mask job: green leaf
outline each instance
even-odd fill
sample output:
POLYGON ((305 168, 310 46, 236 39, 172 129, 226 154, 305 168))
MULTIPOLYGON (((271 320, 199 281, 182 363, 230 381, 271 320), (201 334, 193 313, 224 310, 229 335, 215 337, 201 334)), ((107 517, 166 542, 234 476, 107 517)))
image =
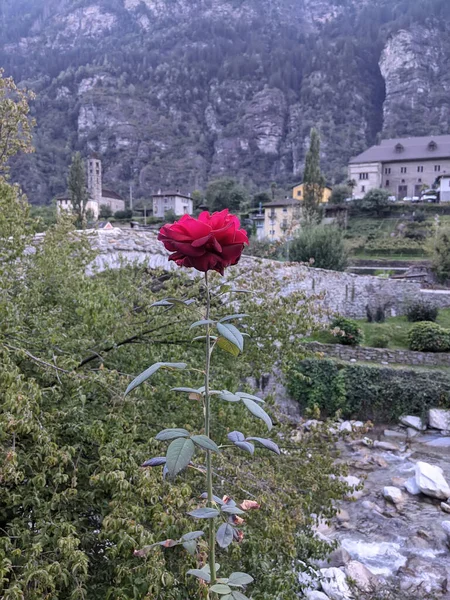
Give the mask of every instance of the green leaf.
POLYGON ((197 578, 205 581, 208 583, 210 582, 211 578, 209 573, 205 571, 197 569, 191 569, 187 571, 187 574, 190 575, 197 577, 197 578))
POLYGON ((157 371, 162 368, 173 369, 185 369, 187 365, 186 363, 166 363, 158 362, 153 365, 137 377, 130 383, 125 392, 125 396, 145 381, 157 371))
POLYGON ((235 346, 242 352, 243 351, 244 343, 243 337, 241 333, 234 325, 230 324, 217 323, 217 329, 221 337, 225 338, 235 346))
POLYGON ((247 314, 235 314, 233 315, 227 316, 219 320, 220 323, 222 323, 226 322, 230 320, 236 319, 240 319, 245 318, 251 316, 247 314))
POLYGON ((187 300, 181 300, 174 298, 167 298, 154 303, 149 307, 162 306, 179 306, 183 307, 191 305, 194 301, 193 299, 187 300))
POLYGON ((241 572, 234 572, 230 575, 229 580, 229 585, 236 586, 242 586, 250 584, 254 581, 253 577, 245 573, 241 572))
POLYGON ((239 508, 236 506, 225 505, 221 507, 222 512, 224 512, 228 514, 237 515, 244 514, 244 511, 239 508))
POLYGON ((234 442, 234 443, 237 447, 246 451, 253 455, 254 453, 255 448, 253 444, 247 441, 236 441, 238 442, 234 442))
POLYGON ((183 547, 191 556, 195 556, 197 548, 197 544, 195 540, 190 540, 182 543, 183 547))
POLYGON ((232 593, 232 596, 233 600, 249 600, 247 596, 236 590, 235 589, 232 593))
POLYGON ((168 474, 170 477, 174 477, 181 471, 188 466, 195 451, 195 445, 190 439, 182 438, 175 439, 169 446, 166 455, 167 460, 166 465, 168 474))
POLYGON ((193 531, 195 532, 190 532, 183 535, 181 538, 182 541, 189 541, 194 540, 204 535, 204 532, 202 531, 193 531))
POLYGON ((191 388, 187 387, 181 387, 177 388, 172 388, 171 391, 178 392, 192 393, 201 394, 202 392, 198 389, 191 388))
POLYGON ((256 417, 264 421, 267 426, 269 431, 272 429, 273 425, 271 419, 267 413, 257 404, 253 401, 243 397, 242 401, 251 413, 256 417))
POLYGON ((233 600, 233 596, 230 594, 226 595, 225 594, 222 598, 222 600, 233 600))
POLYGON ((172 429, 167 429, 163 430, 156 435, 155 439, 158 441, 166 441, 178 438, 185 437, 189 437, 190 433, 187 430, 179 428, 179 429, 176 428, 172 429))
POLYGON ((224 584, 214 584, 209 590, 220 595, 230 594, 231 590, 231 589, 228 585, 224 584))
MULTIPOLYGON (((204 340, 208 337, 205 335, 201 335, 203 336, 198 336, 192 339, 192 342, 203 340, 204 340)), ((218 338, 215 336, 209 335, 210 340, 214 341, 218 338)))
POLYGON ((187 513, 189 515, 195 518, 202 519, 210 519, 215 518, 219 515, 219 511, 215 509, 211 508, 200 508, 187 513))
POLYGON ((233 539, 233 527, 228 523, 223 523, 217 530, 216 538, 218 545, 222 548, 226 548, 232 543, 233 539))
POLYGON ((197 327, 207 325, 215 325, 216 322, 212 320, 208 319, 209 320, 200 320, 193 323, 189 328, 189 330, 190 330, 197 327))
MULTIPOLYGON (((209 574, 210 574, 210 566, 208 562, 204 567, 203 566, 201 570, 209 574)), ((220 569, 220 564, 216 563, 215 565, 216 569, 216 573, 218 573, 220 569)))
POLYGON ((235 395, 242 399, 244 398, 249 399, 250 399, 259 403, 264 404, 265 402, 264 400, 254 395, 249 394, 242 392, 236 392, 235 395))
POLYGON ((229 341, 224 337, 219 337, 217 340, 217 346, 228 353, 231 354, 236 357, 239 355, 239 350, 234 344, 229 341))
POLYGON ((219 449, 215 442, 208 437, 204 435, 194 435, 196 436, 191 436, 191 440, 197 445, 206 450, 208 450, 214 452, 219 453, 219 449))
POLYGON ((240 398, 236 395, 226 390, 224 390, 219 394, 219 398, 228 402, 239 402, 240 398))
POLYGON ((280 455, 280 450, 277 444, 271 440, 263 438, 255 437, 248 437, 246 441, 252 440, 258 442, 266 448, 271 451, 279 455, 280 455))

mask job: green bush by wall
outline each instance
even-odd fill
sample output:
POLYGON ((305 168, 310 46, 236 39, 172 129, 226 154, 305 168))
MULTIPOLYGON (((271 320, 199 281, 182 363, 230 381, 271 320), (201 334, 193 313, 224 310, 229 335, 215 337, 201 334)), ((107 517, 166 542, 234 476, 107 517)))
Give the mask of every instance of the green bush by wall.
POLYGON ((368 419, 378 423, 395 421, 404 413, 424 416, 429 407, 450 407, 450 376, 443 372, 371 366, 356 364, 346 364, 331 360, 310 358, 302 361, 291 370, 288 379, 288 390, 292 397, 298 400, 303 409, 319 407, 324 416, 330 416, 340 410, 344 418, 368 419))
POLYGON ((410 350, 422 352, 448 352, 450 349, 450 331, 435 323, 425 321, 427 322, 418 322, 412 327, 408 334, 408 341, 410 350))

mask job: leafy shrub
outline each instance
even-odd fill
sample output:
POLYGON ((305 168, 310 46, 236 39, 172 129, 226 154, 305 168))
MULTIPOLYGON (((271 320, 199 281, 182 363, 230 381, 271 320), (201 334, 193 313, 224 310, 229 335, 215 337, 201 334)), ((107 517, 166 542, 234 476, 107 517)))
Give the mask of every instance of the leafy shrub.
POLYGON ((387 348, 389 344, 390 340, 389 336, 385 334, 379 334, 372 339, 372 347, 377 348, 387 348))
POLYGON ((429 249, 431 253, 432 267, 440 283, 446 283, 450 278, 450 227, 440 227, 435 238, 430 243, 429 249))
POLYGON ((120 220, 132 219, 133 214, 131 209, 125 209, 127 210, 116 211, 114 214, 114 218, 120 220))
POLYGON ((347 250, 341 230, 334 226, 324 225, 313 226, 309 225, 304 227, 297 236, 291 243, 289 249, 289 259, 293 261, 304 262, 313 261, 312 266, 316 268, 320 268, 338 271, 343 271, 347 268, 348 256, 347 250))
POLYGON ((336 317, 331 324, 331 329, 339 329, 341 333, 338 333, 337 335, 341 344, 346 345, 352 346, 356 346, 361 344, 363 340, 363 333, 356 322, 350 319, 343 317, 336 317))
POLYGON ((342 363, 329 359, 307 358, 291 369, 288 379, 288 391, 305 408, 312 408, 316 405, 327 415, 335 414, 339 410, 344 418, 369 419, 380 423, 396 421, 403 413, 424 415, 428 409, 434 406, 450 407, 450 377, 446 372, 409 369, 397 369, 368 365, 342 363))
POLYGON ((366 254, 373 254, 386 255, 397 254, 420 255, 424 254, 425 250, 422 242, 415 240, 403 238, 378 238, 370 241, 366 244, 364 250, 366 254))
POLYGON ((440 325, 430 322, 419 322, 412 327, 408 335, 409 346, 411 350, 425 352, 445 352, 450 351, 450 331, 441 327, 440 325))
POLYGON ((419 223, 423 223, 426 221, 427 217, 426 213, 422 210, 418 210, 414 212, 412 218, 413 222, 419 223))
POLYGON ((384 323, 386 318, 385 308, 379 305, 376 308, 368 306, 366 307, 367 321, 370 323, 374 322, 377 323, 384 323))
POLYGON ((439 313, 439 309, 427 302, 421 301, 416 301, 409 306, 406 313, 407 318, 409 322, 425 322, 423 321, 435 322, 439 313))

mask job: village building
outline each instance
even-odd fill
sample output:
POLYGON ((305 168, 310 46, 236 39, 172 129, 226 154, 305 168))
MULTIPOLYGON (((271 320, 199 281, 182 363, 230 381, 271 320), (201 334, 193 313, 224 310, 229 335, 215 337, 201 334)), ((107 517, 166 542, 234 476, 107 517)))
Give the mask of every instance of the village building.
POLYGON ((185 214, 192 215, 193 213, 193 201, 190 194, 185 194, 179 191, 181 190, 163 192, 160 190, 152 196, 153 206, 153 217, 164 218, 166 211, 173 211, 176 216, 181 216, 185 214))
POLYGON ((442 174, 450 174, 450 135, 420 137, 400 138, 384 140, 350 160, 348 171, 349 180, 353 180, 356 184, 353 191, 353 197, 357 199, 363 198, 368 191, 378 188, 386 189, 393 196, 400 200, 407 198, 419 197, 423 190, 431 187, 442 174))
POLYGON ((272 241, 277 241, 294 233, 300 227, 301 205, 299 201, 293 198, 284 198, 286 199, 271 202, 264 205, 264 237, 272 241))
MULTIPOLYGON (((304 183, 302 183, 297 185, 292 188, 292 198, 300 201, 304 200, 304 183)), ((332 193, 332 188, 328 186, 325 186, 323 192, 320 202, 322 204, 328 203, 332 193)))
MULTIPOLYGON (((87 160, 87 186, 89 197, 86 207, 86 212, 90 214, 94 220, 98 220, 101 206, 108 206, 112 213, 125 210, 125 201, 120 195, 113 191, 103 187, 102 182, 102 162, 98 157, 93 156, 87 160)), ((67 193, 56 199, 57 211, 66 210, 73 210, 72 203, 67 193)))

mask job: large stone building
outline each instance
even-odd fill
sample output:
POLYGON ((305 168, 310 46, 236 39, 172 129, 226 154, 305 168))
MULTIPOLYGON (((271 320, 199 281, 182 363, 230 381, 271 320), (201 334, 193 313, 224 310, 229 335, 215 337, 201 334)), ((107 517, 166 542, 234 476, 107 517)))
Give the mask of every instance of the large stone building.
POLYGON ((163 192, 161 190, 152 196, 153 206, 153 216, 163 218, 166 212, 170 210, 174 212, 176 216, 181 216, 185 214, 193 215, 193 201, 190 194, 181 193, 180 190, 163 192))
MULTIPOLYGON (((87 186, 89 195, 89 199, 86 206, 86 212, 90 213, 95 220, 98 220, 101 206, 107 206, 113 214, 118 211, 125 211, 125 202, 121 196, 114 191, 104 188, 102 184, 102 162, 97 156, 93 156, 87 160, 87 186)), ((73 210, 71 201, 67 194, 56 198, 57 210, 73 210)))
POLYGON ((373 146, 361 154, 351 159, 349 166, 349 179, 355 181, 354 198, 360 199, 370 190, 376 188, 383 188, 387 190, 398 199, 419 196, 422 190, 431 187, 439 176, 446 173, 450 175, 450 135, 402 138, 384 140, 378 145, 373 146))
POLYGON ((271 202, 264 205, 264 236, 272 241, 276 241, 292 234, 299 228, 301 215, 301 202, 293 198, 284 198, 286 199, 271 202))

